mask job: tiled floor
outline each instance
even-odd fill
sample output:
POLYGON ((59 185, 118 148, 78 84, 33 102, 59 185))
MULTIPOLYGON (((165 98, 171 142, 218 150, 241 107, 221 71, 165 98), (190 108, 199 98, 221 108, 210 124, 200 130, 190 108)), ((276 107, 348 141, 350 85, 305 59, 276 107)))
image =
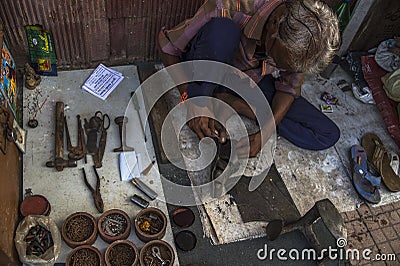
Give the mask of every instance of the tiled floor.
POLYGON ((381 206, 371 206, 367 204, 362 204, 360 207, 353 211, 342 213, 348 233, 346 249, 357 249, 360 253, 360 260, 351 260, 352 265, 400 265, 400 202, 396 202, 381 206), (372 259, 370 260, 362 258, 361 251, 369 249, 373 252, 368 256, 372 259), (386 257, 385 261, 381 261, 380 259, 386 257))

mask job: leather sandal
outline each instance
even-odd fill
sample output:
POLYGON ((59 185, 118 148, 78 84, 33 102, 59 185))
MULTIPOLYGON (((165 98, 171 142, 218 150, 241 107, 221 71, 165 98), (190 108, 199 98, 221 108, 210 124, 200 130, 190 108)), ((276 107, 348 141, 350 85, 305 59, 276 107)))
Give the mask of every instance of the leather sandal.
POLYGON ((388 151, 379 137, 375 134, 371 133, 367 133, 362 137, 361 144, 365 151, 367 155, 368 161, 372 163, 376 167, 380 174, 382 178, 383 182, 390 191, 395 192, 400 191, 400 176, 396 174, 390 164, 391 162, 388 151))
POLYGON ((381 197, 379 189, 380 188, 381 178, 380 176, 375 176, 371 174, 368 168, 367 160, 367 156, 365 150, 359 145, 353 145, 351 148, 352 175, 352 182, 356 190, 361 197, 367 201, 375 204, 381 202, 381 197))

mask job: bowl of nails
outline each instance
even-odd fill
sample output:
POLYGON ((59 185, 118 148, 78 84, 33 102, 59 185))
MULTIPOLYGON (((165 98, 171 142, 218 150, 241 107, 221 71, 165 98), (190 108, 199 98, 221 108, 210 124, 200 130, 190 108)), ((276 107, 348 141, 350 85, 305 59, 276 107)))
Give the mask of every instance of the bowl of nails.
POLYGON ((103 213, 98 220, 97 224, 99 233, 101 238, 107 243, 111 243, 117 240, 127 239, 130 234, 131 228, 131 224, 129 216, 123 211, 118 209, 112 209, 103 213))
POLYGON ((66 266, 101 266, 103 265, 103 261, 102 256, 99 250, 96 248, 92 246, 86 245, 82 245, 84 246, 79 246, 72 250, 68 255, 66 261, 66 266))
POLYGON ((25 236, 24 240, 26 243, 26 255, 31 255, 39 257, 43 256, 47 251, 48 250, 53 247, 54 244, 51 232, 44 227, 40 225, 36 225, 31 227, 30 228, 27 235, 25 236))
POLYGON ((90 214, 85 212, 77 212, 68 216, 65 220, 62 226, 62 235, 63 239, 68 246, 72 248, 82 245, 92 245, 96 240, 98 234, 97 225, 96 219, 90 214))
POLYGON ((145 244, 140 251, 140 266, 168 266, 173 265, 175 257, 174 252, 172 248, 167 242, 160 240, 154 240, 145 244))
POLYGON ((148 242, 152 240, 160 239, 165 236, 167 221, 165 214, 160 210, 156 208, 151 207, 141 210, 137 215, 135 219, 134 224, 135 231, 139 239, 144 242, 148 242))
POLYGON ((107 266, 134 266, 138 265, 139 259, 139 252, 136 246, 131 242, 127 240, 117 240, 110 244, 107 248, 105 252, 105 262, 107 266))

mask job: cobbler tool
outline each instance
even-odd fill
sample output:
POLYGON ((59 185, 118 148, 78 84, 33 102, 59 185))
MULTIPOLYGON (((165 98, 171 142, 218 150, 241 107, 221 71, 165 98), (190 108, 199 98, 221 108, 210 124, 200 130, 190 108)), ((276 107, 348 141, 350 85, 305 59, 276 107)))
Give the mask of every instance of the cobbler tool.
POLYGON ((78 138, 80 135, 80 143, 82 143, 82 151, 84 155, 84 159, 85 165, 87 162, 87 151, 85 139, 85 135, 84 128, 83 128, 81 119, 79 115, 77 116, 78 122, 78 138))
POLYGON ((76 147, 72 146, 67 120, 66 116, 64 116, 65 129, 66 133, 67 143, 67 148, 70 153, 68 154, 68 158, 74 160, 78 160, 82 159, 85 155, 83 150, 83 146, 84 144, 82 141, 81 131, 79 129, 80 117, 79 115, 77 116, 78 122, 78 143, 76 147))
POLYGON ((136 94, 132 92, 131 95, 134 107, 135 111, 136 110, 140 121, 139 122, 143 135, 145 142, 147 142, 147 140, 144 127, 143 126, 141 117, 140 112, 140 106, 138 102, 137 96, 136 94))
POLYGON ((155 163, 155 161, 152 161, 142 172, 142 173, 145 177, 150 171, 154 165, 155 163))
POLYGON ((132 184, 142 192, 149 198, 152 200, 156 199, 158 195, 155 191, 150 188, 144 183, 137 178, 133 178, 131 182, 132 182, 132 184))
POLYGON ((134 151, 134 148, 130 147, 126 145, 126 125, 128 122, 128 118, 125 116, 117 116, 114 121, 118 125, 119 129, 119 134, 121 146, 119 148, 115 148, 114 151, 115 152, 130 151, 134 151))
POLYGON ((291 232, 295 230, 300 230, 304 235, 312 246, 314 248, 320 253, 324 248, 328 248, 329 246, 336 247, 338 239, 347 238, 347 231, 345 227, 343 219, 337 209, 328 198, 316 202, 314 206, 301 218, 297 221, 285 226, 282 220, 274 220, 268 223, 266 230, 267 236, 269 240, 275 240, 279 235, 291 232))
POLYGON ((93 197, 95 205, 97 210, 101 213, 104 211, 104 204, 101 196, 100 189, 100 178, 95 166, 93 166, 94 171, 96 176, 96 188, 94 189, 90 184, 87 179, 85 170, 86 169, 82 168, 84 179, 85 185, 87 186, 91 193, 93 197))
POLYGON ((142 208, 147 208, 149 204, 149 202, 138 195, 136 194, 135 194, 130 198, 131 202, 135 203, 137 205, 142 208))
POLYGON ((62 102, 57 102, 56 105, 56 112, 55 135, 55 156, 53 161, 48 161, 46 164, 47 167, 52 167, 56 168, 57 171, 61 171, 66 167, 75 167, 77 166, 76 161, 72 160, 65 160, 64 157, 64 153, 63 149, 64 145, 64 103, 62 102))
POLYGON ((101 130, 100 136, 99 145, 97 150, 93 157, 95 166, 97 168, 101 168, 102 166, 102 161, 104 154, 106 145, 107 135, 107 130, 110 126, 110 119, 108 115, 104 114, 100 111, 96 111, 95 116, 100 122, 101 120, 100 132, 101 130), (106 122, 107 126, 104 126, 106 122))
POLYGON ((102 121, 101 118, 95 115, 90 118, 88 122, 86 118, 84 120, 84 126, 87 138, 86 148, 88 153, 92 155, 96 153, 98 149, 97 142, 98 138, 98 134, 100 131, 102 125, 102 121))

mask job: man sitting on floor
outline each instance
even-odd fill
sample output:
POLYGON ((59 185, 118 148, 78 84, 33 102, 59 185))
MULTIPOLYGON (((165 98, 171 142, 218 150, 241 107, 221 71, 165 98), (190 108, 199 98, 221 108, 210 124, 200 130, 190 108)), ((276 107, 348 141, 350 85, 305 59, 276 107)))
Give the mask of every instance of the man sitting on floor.
MULTIPOLYGON (((160 56, 165 66, 189 60, 212 60, 232 65, 247 74, 255 81, 270 104, 278 134, 299 147, 311 150, 327 149, 336 143, 340 135, 338 127, 326 116, 301 96, 301 87, 303 80, 303 73, 317 73, 327 66, 339 44, 338 22, 335 14, 324 2, 313 0, 206 0, 193 17, 184 21, 172 29, 163 28, 159 35, 160 56)), ((213 96, 226 102, 239 114, 255 119, 255 115, 245 102, 227 89, 217 84, 205 82, 193 82, 180 85, 180 91, 187 91, 188 97, 205 96, 213 96)), ((218 132, 220 142, 226 142, 226 133, 224 129, 216 130, 214 120, 204 115, 189 120, 188 125, 200 137, 214 137, 214 132, 218 132)), ((261 132, 249 136, 250 151, 244 149, 244 141, 238 141, 237 152, 240 157, 255 157, 262 147, 261 132)), ((202 105, 190 104, 188 111, 191 115, 212 113, 211 107, 206 104, 202 105)))

